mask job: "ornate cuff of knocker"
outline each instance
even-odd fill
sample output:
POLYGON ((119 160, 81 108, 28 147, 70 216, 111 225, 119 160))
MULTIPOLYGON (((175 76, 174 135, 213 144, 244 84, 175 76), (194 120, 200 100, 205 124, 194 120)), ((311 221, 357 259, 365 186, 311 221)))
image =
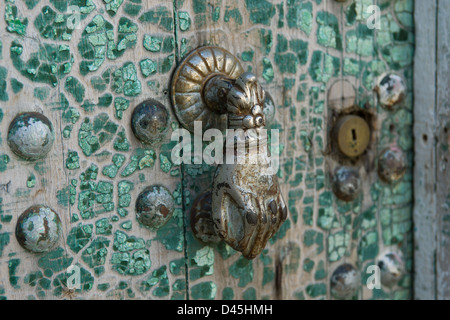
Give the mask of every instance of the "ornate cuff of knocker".
POLYGON ((251 110, 251 114, 249 114, 242 116, 230 114, 228 117, 228 128, 232 129, 237 128, 248 129, 264 127, 265 125, 265 117, 263 112, 263 108, 259 105, 254 105, 251 110))

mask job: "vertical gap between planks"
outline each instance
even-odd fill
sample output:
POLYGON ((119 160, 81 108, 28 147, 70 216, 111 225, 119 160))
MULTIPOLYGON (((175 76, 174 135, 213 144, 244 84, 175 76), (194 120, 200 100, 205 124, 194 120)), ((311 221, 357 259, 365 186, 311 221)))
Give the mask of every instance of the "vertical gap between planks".
MULTIPOLYGON (((329 243, 329 238, 331 233, 330 229, 325 232, 324 240, 325 254, 324 265, 325 269, 329 271, 330 264, 328 257, 329 247, 328 249, 329 243)), ((329 27, 329 23, 328 19, 330 11, 334 13, 334 11, 330 9, 328 5, 328 1, 325 1, 323 11, 327 13, 324 15, 326 20, 325 23, 329 27)), ((327 90, 328 84, 333 82, 332 76, 326 83, 321 85, 325 86, 324 98, 324 102, 328 108, 327 94, 327 90)), ((331 296, 330 286, 326 284, 327 290, 327 300, 329 300, 331 296)), ((319 35, 319 26, 317 20, 317 16, 320 10, 317 10, 316 15, 317 28, 316 37, 320 36, 319 35)), ((314 190, 314 199, 318 199, 316 192, 317 188, 317 185, 315 185, 314 190)), ((329 53, 328 45, 325 50, 327 55, 324 58, 324 64, 327 57, 329 53)), ((325 139, 328 134, 328 130, 324 131, 323 129, 322 134, 325 134, 325 139)), ((316 209, 318 210, 320 209, 320 205, 321 204, 317 203, 318 208, 316 209)), ((340 217, 336 215, 338 222, 340 217)), ((334 201, 332 201, 332 206, 334 206, 334 201)), ((325 160, 323 169, 325 169, 325 160)), ((314 169, 314 177, 316 173, 314 169)), ((315 154, 312 156, 315 157, 315 154)), ((325 105, 324 106, 325 111, 325 105)), ((319 261, 320 263, 320 258, 319 261)), ((342 72, 341 73, 342 76, 342 72)))
MULTIPOLYGON (((186 288, 185 290, 186 294, 185 299, 190 301, 189 290, 189 276, 188 259, 187 236, 187 220, 188 218, 186 214, 185 197, 184 180, 185 182, 185 168, 184 163, 180 163, 181 179, 181 197, 182 201, 183 223, 183 250, 184 256, 185 276, 185 280, 186 288)), ((173 0, 174 39, 175 47, 174 46, 176 66, 178 66, 180 62, 179 40, 178 29, 178 11, 177 0, 173 0)), ((171 88, 169 88, 169 94, 171 94, 171 88)))
POLYGON ((433 121, 433 138, 432 142, 435 143, 432 150, 434 159, 434 175, 435 179, 434 184, 434 191, 436 199, 435 207, 434 209, 436 228, 434 235, 434 241, 435 245, 433 258, 434 284, 434 299, 438 299, 439 290, 438 289, 439 285, 438 280, 439 276, 438 274, 439 270, 438 265, 439 264, 437 255, 438 255, 439 244, 438 227, 439 221, 437 188, 438 184, 437 182, 439 173, 438 168, 439 163, 437 147, 438 139, 438 130, 439 124, 436 116, 439 108, 439 89, 439 73, 438 69, 439 63, 439 53, 438 55, 439 47, 439 0, 435 0, 435 14, 434 12, 435 20, 435 29, 434 58, 436 67, 434 76, 435 78, 434 104, 433 121))

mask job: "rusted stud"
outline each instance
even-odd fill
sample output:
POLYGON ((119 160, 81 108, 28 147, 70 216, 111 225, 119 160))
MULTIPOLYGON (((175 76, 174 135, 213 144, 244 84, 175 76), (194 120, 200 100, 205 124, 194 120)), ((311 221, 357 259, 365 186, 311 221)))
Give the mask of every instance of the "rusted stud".
POLYGON ((137 139, 148 145, 156 145, 162 142, 162 140, 166 137, 168 130, 170 119, 170 117, 166 107, 159 102, 153 99, 148 99, 136 106, 132 114, 131 123, 132 130, 137 139))
POLYGON ((336 196, 340 199, 347 202, 352 201, 357 197, 359 193, 361 188, 361 184, 359 172, 356 168, 344 166, 335 168, 335 170, 332 179, 332 189, 336 196))
POLYGON ((394 74, 385 74, 381 76, 379 81, 377 85, 374 89, 378 96, 378 100, 381 106, 391 110, 396 106, 403 102, 406 96, 406 87, 405 83, 402 78, 398 75, 394 74))
POLYGON ((216 233, 214 228, 214 224, 212 220, 211 212, 212 208, 212 196, 210 191, 205 191, 198 196, 194 202, 191 209, 190 214, 190 222, 193 233, 197 239, 201 242, 205 244, 215 244, 220 243, 221 239, 216 233))
POLYGON ((154 185, 146 188, 140 193, 136 201, 135 208, 137 220, 144 226, 150 229, 158 229, 168 222, 172 216, 175 206, 173 196, 167 188, 159 185, 154 185))
POLYGON ((392 146, 383 150, 380 154, 378 158, 378 174, 381 180, 385 182, 390 183, 397 181, 403 177, 406 172, 407 168, 406 158, 405 154, 401 149, 396 146, 392 146))
POLYGON ((36 112, 25 112, 17 115, 10 124, 8 131, 7 140, 9 147, 16 155, 25 160, 33 161, 44 158, 51 149, 55 138, 53 127, 48 118, 41 114, 36 112))
POLYGON ((15 232, 16 237, 20 245, 27 250, 36 253, 40 253, 49 251, 55 247, 59 239, 61 231, 61 222, 57 213, 47 206, 41 205, 34 205, 22 213, 18 219, 15 232))
POLYGON ((405 272, 405 267, 402 256, 401 252, 391 251, 386 251, 379 255, 376 260, 377 265, 380 269, 380 279, 382 284, 387 287, 392 287, 401 279, 405 272))
POLYGON ((345 263, 336 268, 331 277, 330 282, 330 287, 332 296, 337 299, 351 299, 356 294, 358 289, 360 285, 360 274, 358 270, 352 265, 348 263, 345 263))

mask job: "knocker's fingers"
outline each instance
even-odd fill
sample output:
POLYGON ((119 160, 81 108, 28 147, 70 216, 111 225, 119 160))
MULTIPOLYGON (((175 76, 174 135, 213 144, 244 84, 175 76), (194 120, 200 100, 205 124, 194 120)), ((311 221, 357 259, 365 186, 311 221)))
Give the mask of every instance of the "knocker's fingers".
POLYGON ((246 250, 245 255, 252 258, 256 257, 264 248, 266 244, 270 237, 272 227, 271 222, 271 214, 269 208, 265 207, 265 201, 260 198, 254 198, 253 202, 258 213, 253 213, 254 219, 247 219, 247 222, 257 222, 254 225, 251 236, 248 238, 246 246, 245 245, 246 250))
POLYGON ((286 204, 281 194, 280 192, 278 197, 279 201, 279 210, 281 217, 281 223, 285 221, 287 218, 288 213, 286 204))
POLYGON ((221 198, 213 198, 213 220, 216 232, 223 240, 236 250, 239 248, 239 244, 245 237, 245 222, 242 214, 242 210, 234 200, 227 192, 223 192, 221 198))
POLYGON ((267 242, 270 238, 272 226, 271 227, 270 219, 267 218, 267 211, 264 210, 262 213, 264 223, 259 224, 259 228, 258 233, 255 234, 253 245, 250 248, 249 256, 255 257, 262 252, 262 251, 265 247, 267 242))
POLYGON ((266 242, 275 235, 275 233, 280 229, 281 225, 286 219, 287 213, 287 209, 285 205, 284 201, 280 195, 277 200, 273 200, 269 202, 268 207, 269 217, 270 215, 267 231, 264 235, 265 239, 263 240, 266 242))
MULTIPOLYGON (((273 230, 275 230, 274 233, 279 230, 281 226, 287 218, 287 208, 285 203, 280 193, 280 195, 278 198, 278 205, 276 209, 276 215, 277 219, 274 222, 273 230)), ((271 237, 273 236, 272 234, 271 237)))
POLYGON ((245 237, 241 243, 242 252, 246 257, 251 259, 255 257, 248 254, 252 251, 252 249, 255 244, 256 239, 260 231, 261 219, 260 215, 253 210, 248 210, 243 214, 245 215, 244 219, 245 229, 245 237))

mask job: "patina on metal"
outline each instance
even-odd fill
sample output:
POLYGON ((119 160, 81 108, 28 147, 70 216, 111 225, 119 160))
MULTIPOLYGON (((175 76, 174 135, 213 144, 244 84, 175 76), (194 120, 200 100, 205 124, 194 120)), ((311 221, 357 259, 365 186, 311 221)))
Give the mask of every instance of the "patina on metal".
POLYGON ((333 128, 333 133, 332 137, 337 145, 340 152, 348 157, 356 157, 364 153, 368 146, 370 141, 371 133, 369 125, 366 120, 359 116, 352 114, 339 116, 333 128))
POLYGON ((176 114, 182 125, 193 132, 193 121, 203 121, 203 128, 236 129, 226 136, 224 151, 234 159, 218 165, 214 177, 212 188, 211 218, 216 232, 226 243, 236 250, 241 252, 245 258, 252 259, 262 252, 268 241, 278 230, 287 217, 287 208, 281 194, 277 176, 271 167, 270 157, 267 147, 267 137, 264 133, 265 119, 264 109, 265 93, 254 75, 248 72, 244 72, 237 58, 225 50, 217 47, 202 47, 193 52, 180 64, 175 73, 172 84, 172 100, 176 114), (245 151, 239 155, 238 146, 245 146, 245 151))
POLYGON ((335 170, 332 179, 332 189, 336 196, 340 199, 344 201, 351 201, 355 199, 358 195, 361 190, 361 184, 359 172, 356 168, 344 166, 335 168, 335 170))
POLYGON ((392 250, 386 250, 377 257, 377 265, 380 269, 380 279, 382 284, 387 287, 391 287, 397 283, 401 279, 405 273, 405 266, 402 255, 400 251, 392 250))
POLYGON ((388 183, 392 183, 397 181, 401 179, 406 173, 407 167, 406 157, 404 153, 399 147, 395 146, 390 146, 381 152, 378 158, 378 174, 381 180, 388 183))
POLYGON ((194 51, 188 55, 176 70, 172 79, 171 90, 171 96, 175 113, 180 123, 187 129, 192 132, 194 131, 194 121, 202 121, 202 126, 204 130, 211 128, 226 128, 226 121, 219 115, 226 114, 226 110, 223 104, 220 104, 220 97, 225 97, 235 79, 245 71, 239 61, 235 56, 226 50, 219 47, 203 47, 194 51), (203 90, 206 87, 212 88, 212 92, 217 93, 217 98, 207 90, 203 90))
POLYGON ((404 80, 398 75, 389 73, 381 76, 379 81, 377 85, 374 89, 378 96, 378 101, 381 106, 391 110, 395 107, 403 102, 406 96, 406 86, 404 80))
POLYGON ((36 253, 46 252, 54 248, 58 242, 61 232, 61 222, 58 214, 49 207, 42 205, 34 205, 21 214, 17 221, 15 233, 17 239, 20 245, 29 251, 36 253))
POLYGON ((348 263, 344 263, 336 268, 332 275, 330 279, 330 283, 331 293, 334 298, 339 299, 350 299, 355 296, 360 285, 360 280, 361 276, 359 272, 353 265, 348 263))
POLYGON ((8 131, 7 141, 10 148, 16 155, 25 160, 31 161, 41 159, 45 157, 51 149, 55 138, 54 129, 49 119, 40 113, 34 112, 25 112, 17 115, 10 124, 8 131))
POLYGON ((137 220, 144 226, 150 229, 158 229, 168 222, 172 216, 174 211, 175 205, 173 197, 170 191, 163 186, 158 185, 154 185, 146 188, 140 193, 136 201, 135 208, 137 220))
POLYGON ((133 132, 137 139, 146 144, 153 146, 162 142, 162 140, 166 137, 169 127, 170 117, 166 107, 159 102, 153 99, 148 99, 136 106, 133 112, 131 120, 131 127, 133 132))

